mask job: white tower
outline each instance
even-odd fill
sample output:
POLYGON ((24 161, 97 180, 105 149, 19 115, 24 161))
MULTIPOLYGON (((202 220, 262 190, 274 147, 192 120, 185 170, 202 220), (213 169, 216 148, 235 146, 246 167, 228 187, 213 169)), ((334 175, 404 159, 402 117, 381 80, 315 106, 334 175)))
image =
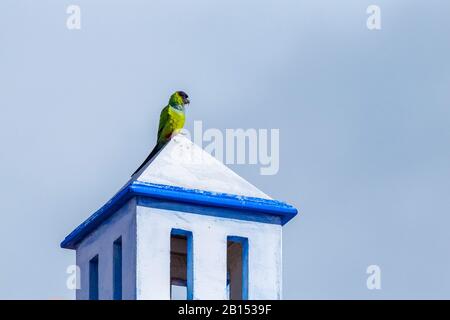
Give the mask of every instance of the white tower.
POLYGON ((164 148, 156 158, 139 172, 108 202, 66 237, 60 245, 64 248, 76 250, 76 262, 80 269, 80 287, 76 295, 76 299, 169 299, 181 290, 187 299, 280 299, 282 279, 282 226, 298 213, 294 207, 272 199, 236 174, 182 135, 178 135, 164 148))

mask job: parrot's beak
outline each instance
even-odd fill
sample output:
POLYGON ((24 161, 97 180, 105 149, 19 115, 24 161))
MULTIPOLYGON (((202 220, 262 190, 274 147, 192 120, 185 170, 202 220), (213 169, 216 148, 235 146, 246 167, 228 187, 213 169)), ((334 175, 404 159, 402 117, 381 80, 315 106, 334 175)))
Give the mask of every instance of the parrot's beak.
POLYGON ((189 105, 190 103, 190 101, 187 97, 184 101, 184 103, 189 105))

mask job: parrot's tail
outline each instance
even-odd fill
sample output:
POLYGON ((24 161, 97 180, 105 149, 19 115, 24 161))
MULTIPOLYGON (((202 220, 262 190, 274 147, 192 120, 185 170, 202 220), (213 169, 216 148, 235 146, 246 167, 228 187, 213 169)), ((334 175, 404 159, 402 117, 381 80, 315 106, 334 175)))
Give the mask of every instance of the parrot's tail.
POLYGON ((145 160, 139 167, 132 175, 133 176, 143 168, 153 157, 157 155, 162 148, 167 144, 165 143, 158 143, 153 149, 149 155, 145 160))

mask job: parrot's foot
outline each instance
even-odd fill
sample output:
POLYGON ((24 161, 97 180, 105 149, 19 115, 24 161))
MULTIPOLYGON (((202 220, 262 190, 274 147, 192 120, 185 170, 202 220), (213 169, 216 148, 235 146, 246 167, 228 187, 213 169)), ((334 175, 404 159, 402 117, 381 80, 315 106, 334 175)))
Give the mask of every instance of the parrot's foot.
POLYGON ((183 128, 184 129, 177 130, 174 132, 174 136, 180 134, 178 135, 186 136, 188 135, 188 131, 187 130, 183 128))

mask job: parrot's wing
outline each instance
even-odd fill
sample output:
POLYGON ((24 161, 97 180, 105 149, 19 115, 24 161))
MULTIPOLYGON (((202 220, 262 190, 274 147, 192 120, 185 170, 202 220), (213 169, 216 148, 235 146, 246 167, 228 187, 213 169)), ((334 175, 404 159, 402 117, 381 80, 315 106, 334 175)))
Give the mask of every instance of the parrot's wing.
POLYGON ((167 106, 161 111, 160 118, 160 119, 158 131, 157 143, 156 145, 150 154, 134 173, 133 172, 132 176, 136 174, 142 167, 146 165, 148 161, 149 161, 161 150, 164 145, 164 141, 160 139, 164 136, 164 130, 167 126, 170 120, 169 110, 169 106, 167 106))
POLYGON ((160 118, 158 132, 157 141, 159 142, 162 137, 163 136, 161 136, 165 126, 168 124, 169 120, 169 106, 167 106, 161 111, 160 118))

